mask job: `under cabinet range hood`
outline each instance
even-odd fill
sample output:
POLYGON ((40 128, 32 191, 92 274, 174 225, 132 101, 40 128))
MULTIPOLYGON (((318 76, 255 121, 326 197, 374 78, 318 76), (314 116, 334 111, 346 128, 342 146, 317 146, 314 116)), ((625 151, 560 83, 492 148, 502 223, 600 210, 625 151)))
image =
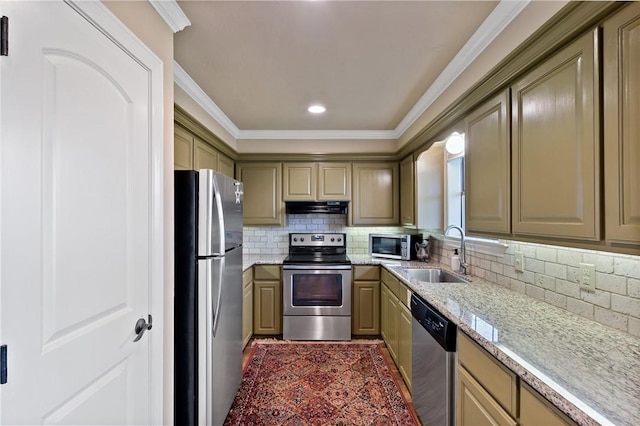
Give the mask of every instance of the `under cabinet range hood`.
POLYGON ((286 204, 286 214, 316 214, 320 213, 327 214, 347 214, 349 201, 305 201, 297 202, 288 201, 286 204))

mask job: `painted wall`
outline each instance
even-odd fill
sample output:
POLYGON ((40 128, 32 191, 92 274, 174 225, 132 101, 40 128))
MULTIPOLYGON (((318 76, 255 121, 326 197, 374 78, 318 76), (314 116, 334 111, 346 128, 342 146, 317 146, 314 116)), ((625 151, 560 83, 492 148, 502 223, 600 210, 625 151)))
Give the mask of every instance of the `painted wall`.
POLYGON ((189 95, 180 87, 176 84, 174 87, 174 102, 182 108, 209 130, 224 142, 236 151, 238 150, 238 145, 234 136, 230 133, 207 112, 189 95))
MULTIPOLYGON (((640 337, 640 256, 635 256, 514 241, 505 241, 509 245, 503 256, 489 255, 467 250, 467 261, 470 265, 469 274, 532 297, 572 313, 640 337), (596 276, 596 292, 582 291, 579 286, 580 263, 595 264, 596 276), (524 256, 524 272, 515 272, 514 251, 521 251, 524 256)), ((453 254, 453 247, 444 246, 441 240, 432 239, 432 251, 435 260, 448 264, 453 254)))
POLYGON ((165 374, 163 379, 164 393, 163 416, 165 424, 173 424, 173 268, 173 158, 174 154, 173 133, 173 32, 147 1, 107 1, 102 3, 163 61, 163 80, 164 100, 163 104, 164 140, 164 177, 163 181, 164 193, 164 283, 158 283, 158 291, 164 291, 164 370, 165 374))

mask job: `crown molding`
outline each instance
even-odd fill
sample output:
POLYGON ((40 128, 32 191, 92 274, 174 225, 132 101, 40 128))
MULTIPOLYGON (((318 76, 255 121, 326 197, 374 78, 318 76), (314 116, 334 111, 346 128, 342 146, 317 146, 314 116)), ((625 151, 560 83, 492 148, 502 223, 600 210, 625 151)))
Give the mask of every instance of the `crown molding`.
POLYGON ((528 4, 530 0, 513 1, 509 0, 502 0, 485 20, 462 48, 445 68, 414 106, 401 121, 395 129, 395 133, 400 137, 436 100, 490 44, 528 4))
MULTIPOLYGON (((219 123, 236 139, 252 139, 256 140, 265 139, 295 139, 304 140, 323 139, 327 140, 352 139, 399 139, 403 134, 433 103, 499 34, 503 31, 516 16, 529 4, 530 0, 502 0, 418 101, 401 121, 395 129, 391 130, 240 130, 184 70, 174 60, 174 81, 186 92, 215 120, 219 123)), ((157 0, 153 0, 158 3, 164 3, 157 0)))
POLYGON ((174 82, 181 88, 201 107, 229 133, 236 139, 239 139, 240 130, 226 115, 187 73, 174 59, 174 64, 173 68, 174 74, 174 82))
POLYGON ((238 139, 282 139, 293 140, 298 139, 303 140, 320 139, 334 140, 347 139, 397 139, 396 131, 390 130, 240 130, 238 139))
POLYGON ((174 33, 176 33, 191 25, 191 22, 175 0, 148 0, 151 5, 164 20, 174 33))

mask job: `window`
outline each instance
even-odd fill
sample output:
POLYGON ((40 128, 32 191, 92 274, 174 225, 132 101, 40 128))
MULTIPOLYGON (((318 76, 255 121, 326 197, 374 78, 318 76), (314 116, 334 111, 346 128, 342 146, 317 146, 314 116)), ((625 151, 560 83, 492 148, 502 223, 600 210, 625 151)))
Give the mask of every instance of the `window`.
MULTIPOLYGON (((464 181, 464 149, 454 154, 449 153, 447 148, 445 152, 446 160, 446 222, 445 226, 456 225, 464 229, 465 219, 465 204, 464 181)), ((464 135, 457 134, 457 137, 462 137, 464 141, 464 135)))

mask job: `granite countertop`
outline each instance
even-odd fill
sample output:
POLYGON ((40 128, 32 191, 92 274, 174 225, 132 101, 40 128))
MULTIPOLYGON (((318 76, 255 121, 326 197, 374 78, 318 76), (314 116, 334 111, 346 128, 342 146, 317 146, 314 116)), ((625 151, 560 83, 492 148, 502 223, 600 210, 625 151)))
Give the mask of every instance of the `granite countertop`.
POLYGON ((243 272, 255 265, 261 264, 265 265, 282 264, 287 255, 243 255, 243 272))
MULTIPOLYGON (((420 296, 456 324, 464 332, 577 423, 585 425, 640 425, 640 338, 602 325, 551 305, 475 277, 465 277, 472 283, 425 283, 416 280, 407 273, 407 268, 441 268, 451 271, 448 266, 434 263, 395 261, 375 259, 365 255, 349 255, 353 264, 373 264, 382 265, 420 296)), ((248 256, 243 266, 247 268, 254 264, 280 264, 285 256, 248 256)))
POLYGON ((382 264, 416 293, 455 323, 463 331, 576 422, 585 425, 640 425, 640 339, 576 315, 551 305, 475 277, 469 277, 472 283, 426 283, 415 280, 406 271, 408 267, 446 267, 442 265, 411 262, 411 264, 382 264))

